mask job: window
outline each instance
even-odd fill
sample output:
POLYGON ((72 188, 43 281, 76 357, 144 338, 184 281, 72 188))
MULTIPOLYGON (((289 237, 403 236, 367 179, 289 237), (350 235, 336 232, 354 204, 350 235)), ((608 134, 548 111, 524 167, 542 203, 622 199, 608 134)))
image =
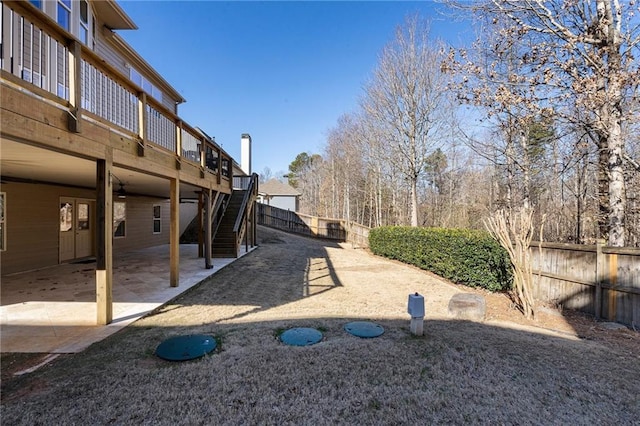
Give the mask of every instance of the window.
POLYGON ((70 31, 71 11, 71 0, 58 0, 57 9, 57 20, 58 24, 64 28, 65 30, 70 31))
POLYGON ((119 238, 126 236, 126 202, 121 202, 117 201, 113 203, 113 219, 114 237, 119 238))
POLYGON ((90 229, 90 217, 89 204, 84 202, 80 202, 82 203, 78 203, 78 230, 86 230, 90 229))
POLYGON ((60 204, 60 232, 73 232, 73 206, 71 203, 65 202, 60 204))
POLYGON ((160 234, 161 232, 161 205, 154 205, 153 208, 153 233, 156 234, 160 234))
POLYGON ((81 42, 88 46, 89 42, 89 8, 87 0, 81 0, 80 3, 80 34, 79 34, 81 42))
POLYGON ((6 216, 5 212, 6 198, 6 193, 2 192, 0 195, 0 251, 6 250, 6 216))
POLYGON ((162 102, 162 92, 154 85, 147 79, 139 73, 135 68, 129 67, 130 73, 130 80, 135 84, 142 88, 145 92, 153 97, 160 102, 162 102))
POLYGON ((40 9, 42 8, 42 1, 40 0, 30 0, 31 3, 35 6, 40 9))

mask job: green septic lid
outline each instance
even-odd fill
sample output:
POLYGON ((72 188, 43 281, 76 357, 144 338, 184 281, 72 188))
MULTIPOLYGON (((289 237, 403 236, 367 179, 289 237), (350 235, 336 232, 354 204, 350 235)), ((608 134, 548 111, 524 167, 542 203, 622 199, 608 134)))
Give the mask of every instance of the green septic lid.
POLYGON ((184 335, 170 338, 162 342, 156 349, 156 355, 163 359, 171 361, 185 361, 201 357, 215 349, 217 345, 215 338, 208 335, 184 335))
POLYGON ((303 346, 312 345, 321 341, 323 336, 321 332, 313 328, 293 328, 283 332, 280 336, 280 340, 284 343, 288 345, 297 346, 303 346))
POLYGON ((384 328, 381 326, 372 322, 364 321, 356 321, 348 323, 344 326, 344 330, 353 335, 358 337, 367 338, 374 338, 379 336, 384 333, 384 328))

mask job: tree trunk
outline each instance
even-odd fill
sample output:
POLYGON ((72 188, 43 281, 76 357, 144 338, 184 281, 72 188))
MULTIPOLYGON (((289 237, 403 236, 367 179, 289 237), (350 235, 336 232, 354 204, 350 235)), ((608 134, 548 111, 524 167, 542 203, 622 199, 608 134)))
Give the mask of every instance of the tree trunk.
POLYGON ((417 177, 412 177, 411 182, 411 227, 418 227, 418 207, 417 184, 417 177))
POLYGON ((620 122, 620 113, 619 108, 615 108, 611 115, 610 132, 608 143, 609 147, 608 165, 609 183, 608 191, 609 201, 609 246, 616 247, 624 247, 625 243, 625 211, 626 207, 625 192, 625 185, 622 153, 623 155, 623 143, 620 122))

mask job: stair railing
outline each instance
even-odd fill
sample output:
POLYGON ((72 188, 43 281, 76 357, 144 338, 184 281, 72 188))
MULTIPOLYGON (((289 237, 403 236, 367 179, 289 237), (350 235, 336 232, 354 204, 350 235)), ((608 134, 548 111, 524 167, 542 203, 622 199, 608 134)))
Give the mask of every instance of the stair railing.
POLYGON ((239 248, 242 242, 242 238, 245 236, 246 230, 247 219, 250 213, 252 213, 258 193, 258 175, 254 172, 250 178, 239 210, 239 214, 234 225, 233 231, 235 238, 235 255, 238 256, 239 248))
POLYGON ((224 210, 226 210, 226 205, 224 204, 227 197, 223 194, 218 193, 215 200, 211 213, 212 217, 210 218, 213 225, 211 234, 212 241, 216 235, 221 222, 221 219, 224 214, 224 210))

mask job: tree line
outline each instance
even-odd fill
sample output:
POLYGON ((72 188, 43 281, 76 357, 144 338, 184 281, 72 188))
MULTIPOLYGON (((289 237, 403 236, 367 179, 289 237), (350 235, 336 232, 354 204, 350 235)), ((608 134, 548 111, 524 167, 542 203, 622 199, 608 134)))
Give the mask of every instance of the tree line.
POLYGON ((429 23, 419 16, 408 17, 382 51, 377 65, 363 90, 359 108, 340 117, 330 130, 322 153, 300 153, 289 166, 289 183, 301 191, 301 211, 306 214, 342 218, 373 227, 387 225, 480 228, 497 212, 505 215, 507 223, 520 211, 531 211, 532 226, 544 241, 590 243, 604 238, 610 246, 640 246, 640 67, 636 58, 640 55, 640 11, 634 2, 614 0, 554 1, 493 0, 478 2, 447 3, 458 14, 468 13, 478 29, 478 38, 469 48, 455 48, 429 36, 429 23))

